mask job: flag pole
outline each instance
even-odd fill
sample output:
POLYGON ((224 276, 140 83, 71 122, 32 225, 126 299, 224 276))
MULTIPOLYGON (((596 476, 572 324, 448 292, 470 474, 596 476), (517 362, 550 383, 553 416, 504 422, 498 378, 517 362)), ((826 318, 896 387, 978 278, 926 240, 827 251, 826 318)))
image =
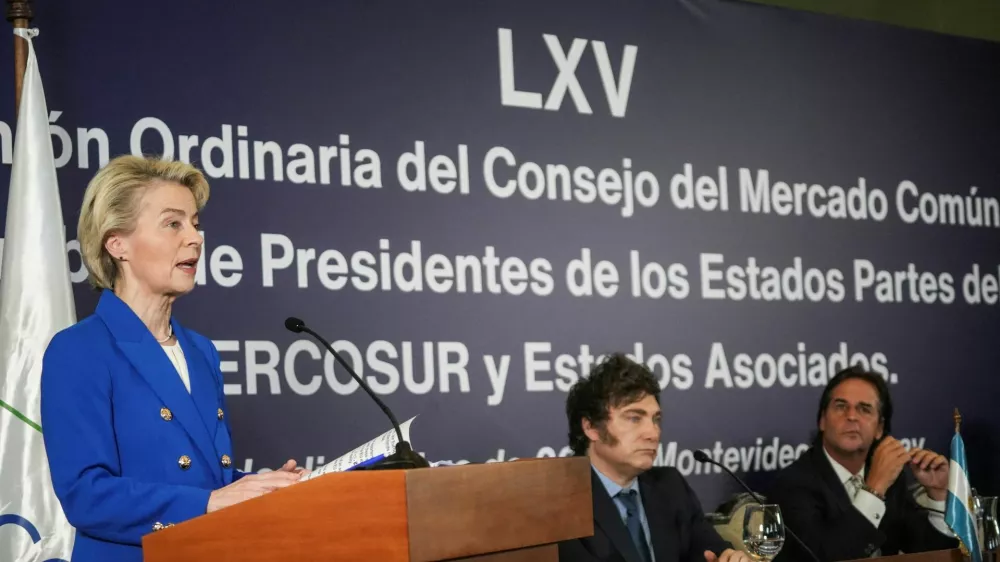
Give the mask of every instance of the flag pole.
POLYGON ((954 413, 955 433, 960 433, 960 429, 962 418, 958 408, 956 406, 954 413))
MULTIPOLYGON (((27 64, 28 54, 28 45, 26 40, 14 34, 15 77, 14 81, 15 91, 15 116, 18 114, 23 80, 27 64)), ((27 29, 34 16, 31 5, 32 0, 7 0, 6 18, 15 29, 27 29)))

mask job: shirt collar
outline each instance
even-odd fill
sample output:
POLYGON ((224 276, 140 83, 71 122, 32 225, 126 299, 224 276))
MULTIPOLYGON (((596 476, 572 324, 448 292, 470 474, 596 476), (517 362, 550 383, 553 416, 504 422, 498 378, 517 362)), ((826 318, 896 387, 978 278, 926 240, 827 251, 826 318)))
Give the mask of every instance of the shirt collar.
MULTIPOLYGON (((826 457, 832 466, 840 481, 845 485, 853 476, 850 471, 834 459, 828 452, 825 446, 821 445, 821 446, 826 457)), ((861 470, 857 475, 863 483, 865 480, 865 469, 863 466, 861 470)))
POLYGON ((624 489, 634 490, 638 495, 639 491, 638 481, 637 478, 633 478, 625 487, 621 486, 600 471, 592 463, 592 469, 601 481, 610 497, 614 498, 618 493, 624 489))

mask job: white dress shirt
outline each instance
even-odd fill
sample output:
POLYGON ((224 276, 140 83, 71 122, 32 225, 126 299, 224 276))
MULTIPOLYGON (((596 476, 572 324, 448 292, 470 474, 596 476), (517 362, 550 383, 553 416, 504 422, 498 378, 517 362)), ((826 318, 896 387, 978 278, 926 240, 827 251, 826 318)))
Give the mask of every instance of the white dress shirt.
MULTIPOLYGON (((865 482, 865 467, 856 475, 851 474, 849 470, 833 459, 824 447, 824 451, 835 472, 847 491, 848 497, 852 499, 853 506, 877 528, 884 516, 886 509, 884 501, 873 494, 860 488, 860 484, 865 482)), ((913 493, 917 503, 923 507, 942 512, 927 511, 929 522, 940 532, 946 536, 951 537, 955 536, 944 521, 945 501, 936 501, 930 498, 923 486, 917 486, 913 493)))

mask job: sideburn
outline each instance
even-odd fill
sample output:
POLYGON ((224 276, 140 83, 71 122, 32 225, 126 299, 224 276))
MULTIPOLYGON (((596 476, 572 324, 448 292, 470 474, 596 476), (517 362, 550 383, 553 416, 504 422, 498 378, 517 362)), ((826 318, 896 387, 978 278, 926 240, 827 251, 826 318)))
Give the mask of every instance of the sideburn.
POLYGON ((597 427, 601 443, 610 447, 613 447, 619 444, 619 440, 607 430, 606 424, 602 423, 597 427))

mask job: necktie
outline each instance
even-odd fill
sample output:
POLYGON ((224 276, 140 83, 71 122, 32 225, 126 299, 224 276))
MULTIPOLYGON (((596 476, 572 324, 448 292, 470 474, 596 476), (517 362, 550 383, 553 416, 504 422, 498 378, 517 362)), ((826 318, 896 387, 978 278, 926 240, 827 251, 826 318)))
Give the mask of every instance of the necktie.
POLYGON ((643 528, 641 523, 638 506, 638 502, 635 490, 623 490, 618 493, 619 497, 626 509, 626 525, 633 542, 640 555, 640 558, 645 562, 651 562, 651 557, 643 528))
POLYGON ((852 492, 851 494, 852 500, 856 498, 859 492, 861 491, 863 483, 858 475, 854 475, 848 480, 852 488, 852 492))

